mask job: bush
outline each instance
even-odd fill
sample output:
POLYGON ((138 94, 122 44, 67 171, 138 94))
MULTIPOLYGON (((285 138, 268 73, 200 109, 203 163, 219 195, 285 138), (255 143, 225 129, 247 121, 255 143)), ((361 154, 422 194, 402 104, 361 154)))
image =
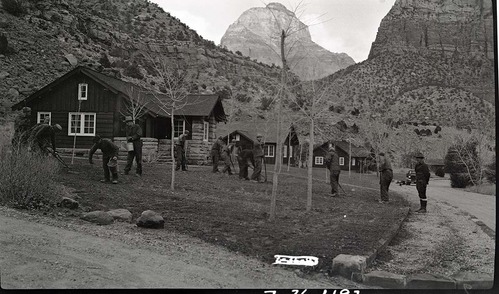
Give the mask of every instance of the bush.
POLYGON ((493 160, 491 163, 486 166, 485 173, 485 178, 491 183, 495 184, 496 182, 496 155, 494 155, 493 160))
POLYGON ((445 176, 445 172, 443 168, 439 167, 441 168, 439 168, 435 171, 435 175, 439 177, 443 177, 445 176))
POLYGON ((23 0, 1 0, 3 9, 9 13, 15 16, 19 16, 25 14, 26 12, 26 8, 23 0))
POLYGON ((0 146, 0 160, 2 163, 0 166, 0 203, 6 205, 17 208, 26 209, 36 209, 53 207, 59 199, 58 186, 55 181, 56 175, 59 170, 59 164, 54 158, 39 156, 23 149, 12 152, 7 152, 7 148, 0 146))
POLYGON ((453 188, 464 188, 470 185, 471 185, 471 183, 469 175, 466 173, 452 173, 450 174, 451 186, 453 188))

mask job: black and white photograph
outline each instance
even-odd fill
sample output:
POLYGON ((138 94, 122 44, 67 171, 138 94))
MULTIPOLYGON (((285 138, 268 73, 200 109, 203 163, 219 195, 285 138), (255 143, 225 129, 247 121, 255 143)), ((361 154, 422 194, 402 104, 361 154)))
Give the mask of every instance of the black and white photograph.
POLYGON ((497 2, 491 0, 0 0, 0 290, 192 289, 232 290, 274 294, 342 294, 393 291, 444 291, 492 293, 496 287, 496 202, 497 2))

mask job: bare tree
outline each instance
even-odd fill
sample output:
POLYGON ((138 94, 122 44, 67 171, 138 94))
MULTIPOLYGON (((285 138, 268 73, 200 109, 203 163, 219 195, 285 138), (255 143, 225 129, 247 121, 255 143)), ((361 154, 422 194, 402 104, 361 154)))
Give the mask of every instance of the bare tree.
POLYGON ((120 112, 124 116, 128 116, 128 115, 132 117, 134 123, 147 113, 146 106, 149 102, 146 98, 147 91, 139 88, 138 86, 133 85, 129 85, 126 89, 126 93, 129 98, 124 107, 120 112))

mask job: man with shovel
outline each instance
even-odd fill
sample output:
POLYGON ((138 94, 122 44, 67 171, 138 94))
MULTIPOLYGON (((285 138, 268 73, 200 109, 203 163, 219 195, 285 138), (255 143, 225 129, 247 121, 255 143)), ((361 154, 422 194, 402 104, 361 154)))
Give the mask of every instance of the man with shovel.
POLYGON ((110 178, 110 174, 112 174, 112 183, 117 185, 118 181, 118 170, 117 159, 119 148, 117 145, 113 143, 110 139, 102 138, 98 135, 96 135, 93 140, 94 145, 92 147, 89 153, 89 163, 93 164, 92 158, 97 149, 101 149, 102 153, 102 165, 104 172, 104 179, 100 182, 105 183, 111 182, 110 178))
POLYGON ((133 163, 133 159, 135 158, 136 164, 136 175, 141 177, 142 173, 142 143, 141 139, 142 135, 142 131, 141 127, 137 124, 135 124, 131 116, 126 116, 125 120, 126 124, 125 130, 126 134, 127 143, 131 143, 132 147, 134 148, 128 149, 127 163, 124 170, 124 175, 128 175, 133 163))
POLYGON ((338 196, 338 190, 340 170, 339 162, 339 158, 337 153, 333 144, 329 143, 328 150, 326 154, 325 159, 326 167, 329 169, 330 173, 330 177, 331 193, 332 193, 331 197, 335 197, 338 196))
POLYGON ((262 141, 263 137, 261 134, 257 134, 256 139, 258 140, 254 143, 253 147, 254 167, 253 173, 251 177, 251 181, 254 182, 258 182, 262 183, 261 176, 262 166, 264 158, 264 150, 263 148, 264 144, 262 141))

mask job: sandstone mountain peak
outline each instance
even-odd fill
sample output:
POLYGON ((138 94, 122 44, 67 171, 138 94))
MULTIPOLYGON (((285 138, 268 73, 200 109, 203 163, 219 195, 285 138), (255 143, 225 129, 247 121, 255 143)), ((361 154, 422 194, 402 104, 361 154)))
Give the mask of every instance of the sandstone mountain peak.
POLYGON ((256 7, 246 10, 227 30, 221 40, 221 46, 267 64, 281 65, 280 46, 280 36, 282 30, 286 30, 289 36, 286 40, 287 52, 289 52, 286 57, 289 68, 303 80, 311 80, 321 78, 326 76, 355 63, 353 59, 344 53, 333 53, 313 42, 307 25, 300 21, 295 14, 280 3, 270 3, 265 7, 256 7))

